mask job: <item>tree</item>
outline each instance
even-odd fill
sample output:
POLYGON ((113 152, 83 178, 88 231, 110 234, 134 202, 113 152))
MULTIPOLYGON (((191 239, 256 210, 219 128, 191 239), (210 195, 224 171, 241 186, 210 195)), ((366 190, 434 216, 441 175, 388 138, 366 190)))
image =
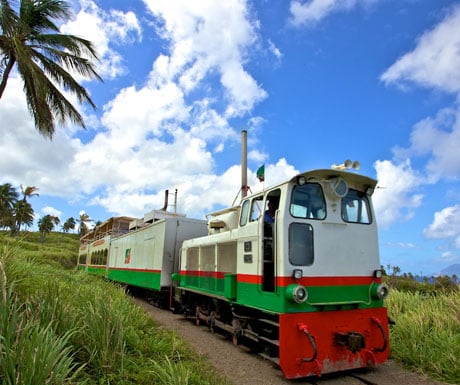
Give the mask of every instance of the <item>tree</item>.
POLYGON ((61 124, 70 121, 85 128, 83 117, 62 93, 62 88, 74 94, 80 103, 86 102, 96 108, 87 91, 73 78, 71 71, 87 78, 95 78, 102 81, 90 60, 98 58, 91 42, 73 35, 59 33, 59 29, 54 21, 65 20, 69 19, 71 15, 71 7, 64 0, 20 0, 18 10, 13 9, 9 0, 0 0, 0 68, 1 77, 0 82, 0 100, 6 87, 8 78, 15 64, 23 82, 28 108, 34 119, 36 127, 42 135, 51 139, 54 133, 56 120, 61 124))
POLYGON ((49 234, 54 228, 54 226, 58 225, 60 221, 58 217, 49 214, 39 219, 38 223, 38 227, 42 237, 42 241, 44 241, 47 234, 49 234))
POLYGON ((0 185, 0 228, 10 227, 13 222, 14 218, 14 207, 17 201, 18 201, 19 195, 15 188, 9 183, 4 184, 0 185))
POLYGON ((88 228, 87 223, 91 223, 93 221, 89 216, 89 215, 83 212, 80 214, 80 218, 77 220, 80 224, 79 228, 79 232, 80 236, 81 236, 85 235, 88 231, 88 228))
POLYGON ((22 200, 17 202, 16 207, 16 211, 15 215, 16 219, 14 229, 12 229, 12 233, 19 234, 22 224, 29 226, 33 223, 34 210, 27 200, 27 198, 34 196, 39 196, 38 191, 40 190, 35 186, 29 186, 25 187, 21 184, 20 188, 23 196, 22 200))
POLYGON ((67 233, 71 230, 74 230, 76 226, 76 222, 75 218, 71 217, 64 222, 64 223, 62 227, 63 231, 67 233))
POLYGON ((34 219, 34 211, 30 203, 26 201, 22 200, 18 200, 15 204, 13 209, 13 213, 12 220, 10 225, 11 235, 16 237, 20 231, 21 225, 32 226, 34 219))

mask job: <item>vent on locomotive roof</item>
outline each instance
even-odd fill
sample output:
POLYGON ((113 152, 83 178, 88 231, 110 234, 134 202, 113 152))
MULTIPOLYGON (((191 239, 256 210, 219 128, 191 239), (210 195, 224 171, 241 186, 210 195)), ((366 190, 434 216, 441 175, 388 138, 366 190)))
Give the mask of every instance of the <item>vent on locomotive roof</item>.
POLYGON ((208 233, 211 234, 227 231, 238 228, 239 211, 240 207, 239 206, 236 206, 228 208, 206 215, 208 222, 208 233))

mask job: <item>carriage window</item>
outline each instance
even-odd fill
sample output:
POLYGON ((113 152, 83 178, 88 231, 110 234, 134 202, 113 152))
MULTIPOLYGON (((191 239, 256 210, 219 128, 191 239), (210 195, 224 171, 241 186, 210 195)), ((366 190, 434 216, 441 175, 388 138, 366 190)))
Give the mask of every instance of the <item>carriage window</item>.
POLYGON ((314 259, 313 236, 313 228, 310 224, 302 223, 292 223, 289 227, 289 260, 292 265, 301 266, 308 266, 313 264, 314 259))
POLYGON ((307 184, 295 186, 292 195, 291 199, 290 212, 293 217, 301 218, 324 219, 326 216, 326 209, 324 197, 322 189, 320 185, 316 183, 307 183, 307 184))
POLYGON ((359 223, 366 224, 370 224, 372 220, 369 202, 366 194, 350 188, 346 196, 342 198, 342 219, 346 222, 359 223))

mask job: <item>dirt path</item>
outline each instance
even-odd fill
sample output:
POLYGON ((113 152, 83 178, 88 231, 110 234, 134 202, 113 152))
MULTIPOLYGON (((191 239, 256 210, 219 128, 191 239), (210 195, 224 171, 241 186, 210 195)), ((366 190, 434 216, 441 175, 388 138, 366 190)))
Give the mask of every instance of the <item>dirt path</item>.
POLYGON ((179 315, 153 307, 145 301, 138 299, 134 299, 135 303, 140 306, 156 321, 166 328, 174 331, 184 340, 188 342, 195 350, 199 354, 207 357, 213 366, 235 385, 274 385, 285 384, 350 385, 366 384, 371 385, 444 385, 400 368, 391 361, 374 369, 358 370, 338 375, 328 376, 313 379, 289 380, 284 379, 282 372, 268 361, 255 354, 251 354, 242 347, 235 346, 228 340, 218 334, 212 334, 206 326, 197 327, 190 321, 179 315))

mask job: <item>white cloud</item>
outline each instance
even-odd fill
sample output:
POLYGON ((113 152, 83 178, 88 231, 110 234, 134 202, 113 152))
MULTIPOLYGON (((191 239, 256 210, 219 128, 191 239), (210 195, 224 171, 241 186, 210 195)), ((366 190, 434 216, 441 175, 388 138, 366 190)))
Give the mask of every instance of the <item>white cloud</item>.
POLYGON ((80 10, 74 19, 62 25, 60 29, 62 33, 71 34, 90 40, 93 44, 99 56, 100 62, 96 63, 97 71, 102 78, 114 78, 122 74, 126 71, 121 54, 114 49, 114 46, 119 46, 128 44, 141 39, 141 28, 136 16, 133 12, 128 12, 124 13, 118 10, 109 10, 108 12, 99 8, 95 2, 90 0, 80 0, 80 10))
POLYGON ((374 166, 377 172, 378 186, 373 196, 374 206, 380 227, 386 228, 395 222, 406 221, 412 218, 414 214, 414 209, 418 208, 422 203, 423 195, 413 191, 425 183, 424 179, 412 168, 409 159, 398 163, 387 160, 375 162, 374 166))
POLYGON ((169 42, 171 53, 169 57, 163 55, 159 57, 155 63, 152 77, 158 85, 164 82, 176 80, 186 93, 196 88, 205 77, 217 73, 220 77, 221 84, 224 88, 228 103, 226 110, 226 117, 240 116, 253 108, 254 104, 264 99, 268 95, 244 68, 244 63, 251 49, 257 41, 257 22, 251 20, 249 11, 245 1, 237 0, 218 2, 211 0, 203 0, 198 3, 186 1, 164 2, 153 0, 143 0, 155 17, 162 21, 160 28, 162 38, 169 42))
POLYGON ((449 179, 458 179, 460 175, 460 109, 458 106, 456 110, 452 108, 447 108, 439 111, 435 118, 426 118, 416 124, 411 132, 410 141, 410 146, 406 148, 395 147, 394 152, 397 158, 403 157, 422 156, 429 155, 430 157, 426 165, 428 180, 433 183, 442 178, 449 179))
POLYGON ((44 215, 50 215, 61 219, 63 218, 60 218, 62 214, 62 211, 59 210, 49 206, 46 206, 42 208, 41 211, 43 214, 44 215))
POLYGON ((418 40, 417 45, 413 51, 405 54, 401 57, 381 75, 381 80, 387 84, 393 83, 402 86, 408 83, 413 83, 427 87, 433 87, 444 91, 457 93, 460 92, 460 55, 460 6, 456 6, 451 9, 449 14, 437 25, 431 30, 425 32, 418 40))
POLYGON ((57 129, 52 142, 39 134, 27 109, 21 81, 18 77, 13 77, 8 80, 8 85, 0 105, 0 129, 2 133, 2 139, 0 143, 0 153, 4 155, 0 156, 0 175, 3 180, 15 184, 33 185, 40 188, 40 194, 51 194, 59 196, 65 196, 75 190, 68 171, 67 164, 78 150, 78 140, 71 139, 66 128, 57 129))
POLYGON ((384 244, 386 245, 385 246, 394 248, 407 249, 414 249, 418 247, 414 244, 410 242, 388 242, 384 244))
POLYGON ((425 228, 423 233, 427 238, 432 239, 453 239, 456 248, 460 248, 460 204, 456 204, 456 205, 445 208, 440 211, 435 213, 433 222, 426 228, 425 228))
POLYGON ((448 252, 443 252, 439 258, 440 261, 443 262, 451 262, 451 263, 457 260, 458 258, 458 256, 454 253, 450 251, 446 251, 448 252))
POLYGON ((268 155, 267 154, 256 149, 249 151, 248 155, 248 159, 261 164, 268 158, 268 155))
POLYGON ((306 24, 315 23, 320 21, 332 13, 342 11, 347 11, 355 7, 356 5, 360 4, 367 6, 379 0, 308 0, 304 2, 297 0, 291 0, 290 8, 291 16, 290 23, 297 27, 306 24))
POLYGON ((269 50, 277 59, 281 59, 283 56, 283 55, 279 49, 273 42, 274 41, 268 40, 269 50))

